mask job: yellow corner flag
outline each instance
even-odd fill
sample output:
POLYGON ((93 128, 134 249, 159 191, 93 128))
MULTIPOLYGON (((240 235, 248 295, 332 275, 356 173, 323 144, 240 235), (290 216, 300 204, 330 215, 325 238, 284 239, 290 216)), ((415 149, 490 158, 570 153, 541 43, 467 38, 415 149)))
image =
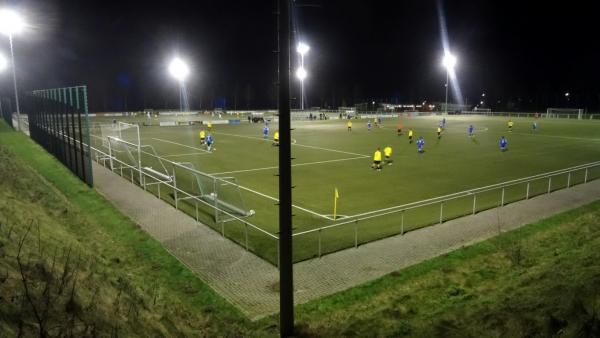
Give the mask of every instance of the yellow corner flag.
POLYGON ((334 204, 333 219, 336 220, 337 210, 337 201, 339 198, 339 193, 337 187, 336 187, 334 191, 334 204))

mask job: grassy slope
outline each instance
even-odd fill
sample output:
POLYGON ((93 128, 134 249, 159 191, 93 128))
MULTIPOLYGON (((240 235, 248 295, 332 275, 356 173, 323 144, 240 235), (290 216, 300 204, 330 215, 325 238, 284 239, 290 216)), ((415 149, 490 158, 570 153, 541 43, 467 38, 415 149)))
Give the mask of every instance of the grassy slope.
POLYGON ((600 230, 600 201, 522 228, 476 245, 459 250, 392 274, 371 283, 301 306, 299 310, 303 333, 307 335, 340 336, 422 336, 458 337, 503 336, 510 337, 533 336, 600 336, 600 230))
POLYGON ((48 330, 54 326, 54 333, 67 328, 64 324, 71 318, 77 318, 79 334, 94 329, 104 335, 115 333, 125 336, 177 336, 269 336, 275 334, 272 328, 262 329, 260 325, 248 321, 232 306, 203 283, 144 232, 93 190, 80 183, 68 170, 23 135, 8 131, 6 125, 0 123, 0 223, 0 250, 3 258, 0 262, 3 277, 0 284, 2 299, 9 302, 0 302, 0 331, 16 333, 21 321, 26 332, 35 332, 35 316, 29 303, 21 306, 24 295, 16 258, 20 239, 25 238, 22 257, 26 257, 25 272, 37 308, 45 308, 44 285, 50 285, 55 292, 46 322, 48 330), (57 294, 61 280, 70 287, 75 280, 75 298, 65 297, 69 293, 57 294), (30 220, 39 220, 39 242, 37 226, 24 238, 30 220), (69 278, 61 278, 66 266, 68 271, 77 271, 69 278), (65 304, 76 304, 74 310, 65 304))

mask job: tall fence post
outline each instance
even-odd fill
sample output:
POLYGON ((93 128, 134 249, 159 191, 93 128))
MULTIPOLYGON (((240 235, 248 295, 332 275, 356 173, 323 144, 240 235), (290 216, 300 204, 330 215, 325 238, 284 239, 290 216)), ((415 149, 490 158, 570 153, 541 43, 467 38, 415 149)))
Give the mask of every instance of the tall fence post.
POLYGON ((196 223, 200 222, 199 221, 198 207, 198 203, 196 200, 195 205, 195 209, 196 223))
POLYGON ((503 186, 502 190, 501 199, 501 206, 504 206, 505 193, 505 189, 503 186))
POLYGON ((319 229, 318 234, 318 256, 320 259, 321 255, 321 229, 319 229))
POLYGON ((527 183, 526 195, 526 199, 529 199, 530 187, 530 182, 527 183))
POLYGON ((247 252, 249 250, 248 241, 248 227, 247 223, 244 223, 245 229, 245 246, 247 252))
POLYGON ((111 171, 113 171, 113 164, 112 149, 110 139, 109 137, 108 142, 109 155, 109 159, 110 167, 111 171))
POLYGON ((440 205, 440 216, 439 223, 442 224, 443 222, 443 204, 445 203, 441 202, 440 205))
POLYGON ((175 202, 175 208, 178 209, 178 203, 177 188, 176 177, 175 173, 175 169, 173 166, 173 190, 175 202))
POLYGON ((161 199, 161 182, 159 181, 157 185, 158 186, 157 191, 158 189, 158 198, 161 199))
POLYGON ((584 183, 587 183, 588 175, 588 168, 586 168, 585 171, 584 179, 584 183))
POLYGON ((355 227, 354 225, 355 241, 355 248, 357 248, 358 244, 358 224, 357 226, 358 221, 355 221, 354 223, 355 227))
POLYGON ((550 175, 548 183, 548 188, 547 193, 550 194, 551 190, 551 181, 552 177, 550 175))
POLYGON ((567 182, 567 186, 565 187, 569 188, 570 186, 571 176, 571 172, 568 173, 567 182))
POLYGON ((130 168, 131 183, 134 183, 133 174, 133 169, 130 168))
POLYGON ((473 195, 473 207, 472 214, 475 215, 476 213, 476 196, 478 195, 474 194, 473 195))
POLYGON ((404 212, 406 211, 402 210, 401 215, 401 235, 405 234, 404 233, 404 212))

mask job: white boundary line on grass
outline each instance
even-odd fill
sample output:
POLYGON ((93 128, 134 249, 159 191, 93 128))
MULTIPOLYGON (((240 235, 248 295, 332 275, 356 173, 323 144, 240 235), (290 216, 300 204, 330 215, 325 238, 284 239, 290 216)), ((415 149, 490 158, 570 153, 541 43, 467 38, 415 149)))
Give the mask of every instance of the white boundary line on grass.
POLYGON ((599 142, 600 142, 600 138, 594 138, 576 137, 564 136, 554 135, 540 134, 535 132, 527 133, 520 133, 515 132, 511 133, 508 133, 508 135, 513 134, 531 136, 537 136, 553 138, 567 139, 584 141, 599 142))
POLYGON ((176 142, 162 139, 158 138, 153 138, 151 139, 156 140, 162 142, 169 143, 192 149, 197 150, 208 153, 211 153, 208 151, 203 149, 190 146, 176 142))
MULTIPOLYGON (((365 157, 360 156, 362 157, 357 157, 338 159, 321 161, 302 163, 297 164, 293 164, 292 167, 303 166, 328 163, 345 161, 361 159, 365 159, 365 157)), ((210 175, 219 175, 239 173, 265 170, 276 169, 280 167, 276 166, 272 166, 270 167, 266 167, 250 169, 232 171, 215 173, 210 173, 210 175)))
POLYGON ((190 153, 178 154, 166 155, 162 155, 162 157, 176 157, 185 156, 202 155, 207 155, 211 153, 202 152, 204 153, 195 152, 197 153, 190 153))
MULTIPOLYGON (((368 158, 371 157, 368 155, 360 154, 356 153, 321 147, 306 145, 296 143, 292 143, 292 145, 302 147, 310 148, 327 151, 340 153, 368 158)), ((260 137, 241 135, 226 133, 220 132, 216 132, 213 134, 217 134, 236 137, 252 139, 264 141, 272 141, 269 139, 265 139, 260 137)))

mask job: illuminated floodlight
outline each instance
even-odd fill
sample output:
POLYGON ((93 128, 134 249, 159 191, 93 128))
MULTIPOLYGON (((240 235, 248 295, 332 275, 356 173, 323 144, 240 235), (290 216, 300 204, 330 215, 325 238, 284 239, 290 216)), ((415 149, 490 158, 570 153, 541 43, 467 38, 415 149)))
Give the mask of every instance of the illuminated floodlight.
POLYGON ((1 53, 0 55, 0 71, 2 71, 8 67, 8 61, 1 53))
POLYGON ((169 73, 176 79, 181 82, 183 82, 190 72, 189 68, 186 63, 179 58, 178 59, 177 57, 173 59, 169 65, 169 73))
POLYGON ((296 50, 301 56, 304 56, 310 49, 310 47, 306 44, 302 42, 301 42, 299 43, 298 44, 296 50))
POLYGON ((480 101, 480 104, 483 105, 484 103, 484 101, 480 101))
POLYGON ((570 95, 569 91, 568 93, 567 91, 564 95, 566 96, 564 97, 569 97, 570 95))
POLYGON ((450 53, 446 53, 443 58, 442 60, 442 64, 446 69, 450 70, 454 68, 457 62, 457 60, 455 56, 450 53))
POLYGON ((305 69, 301 67, 299 67, 296 72, 296 77, 301 81, 305 81, 303 80, 307 77, 307 73, 305 69))
POLYGON ((25 26, 24 22, 20 15, 16 12, 12 10, 8 9, 0 9, 0 33, 4 34, 8 36, 12 36, 13 34, 21 32, 25 26))

